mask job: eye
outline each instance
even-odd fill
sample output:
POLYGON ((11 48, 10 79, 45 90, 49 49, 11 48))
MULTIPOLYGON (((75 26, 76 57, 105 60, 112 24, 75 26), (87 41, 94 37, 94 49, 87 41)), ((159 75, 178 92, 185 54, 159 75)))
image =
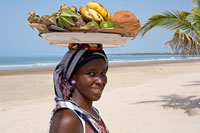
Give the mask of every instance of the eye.
POLYGON ((102 72, 101 75, 106 75, 106 71, 104 72, 102 72))
POLYGON ((91 77, 95 76, 95 73, 94 72, 89 72, 88 75, 93 76, 91 77))

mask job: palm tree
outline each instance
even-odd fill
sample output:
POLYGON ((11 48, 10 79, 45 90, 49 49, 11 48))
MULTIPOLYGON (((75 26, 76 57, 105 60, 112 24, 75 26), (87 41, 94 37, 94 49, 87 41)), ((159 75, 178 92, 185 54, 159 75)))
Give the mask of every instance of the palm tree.
POLYGON ((150 17, 147 21, 142 27, 140 31, 143 37, 147 32, 153 28, 158 27, 163 27, 169 30, 176 30, 175 34, 174 34, 173 38, 165 43, 169 48, 178 53, 182 53, 188 55, 194 54, 199 55, 200 55, 200 0, 192 0, 192 1, 195 5, 195 7, 191 12, 175 10, 171 11, 166 10, 160 14, 150 17))

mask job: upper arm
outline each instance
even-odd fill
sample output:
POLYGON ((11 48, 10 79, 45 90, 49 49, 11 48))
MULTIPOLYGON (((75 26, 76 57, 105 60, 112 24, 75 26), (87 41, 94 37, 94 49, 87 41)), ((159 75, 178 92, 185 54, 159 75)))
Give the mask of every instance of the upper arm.
POLYGON ((63 110, 59 110, 54 116, 52 120, 52 122, 50 128, 50 133, 83 133, 83 128, 81 122, 74 112, 68 109, 61 109, 63 110))

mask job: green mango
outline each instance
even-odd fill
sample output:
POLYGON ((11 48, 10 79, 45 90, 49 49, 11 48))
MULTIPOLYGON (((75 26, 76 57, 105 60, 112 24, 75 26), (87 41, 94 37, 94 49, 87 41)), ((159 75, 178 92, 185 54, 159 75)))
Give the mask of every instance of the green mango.
POLYGON ((116 26, 117 25, 113 22, 109 20, 107 21, 102 21, 100 24, 100 28, 111 28, 116 26))
POLYGON ((89 26, 97 26, 95 27, 100 28, 99 24, 98 23, 94 21, 91 21, 86 24, 89 26))

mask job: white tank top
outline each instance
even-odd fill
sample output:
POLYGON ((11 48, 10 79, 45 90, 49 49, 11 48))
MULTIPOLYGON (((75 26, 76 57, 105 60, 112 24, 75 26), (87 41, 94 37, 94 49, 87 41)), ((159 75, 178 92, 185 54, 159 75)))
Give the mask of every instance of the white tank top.
MULTIPOLYGON (((84 133, 109 133, 108 129, 107 129, 105 124, 104 123, 102 119, 101 118, 101 123, 103 123, 102 125, 98 124, 93 118, 75 103, 73 101, 69 100, 67 101, 60 101, 58 106, 58 104, 57 103, 56 107, 53 112, 54 112, 53 115, 57 110, 65 108, 68 109, 72 110, 77 116, 80 120, 82 124, 84 133)), ((100 116, 98 110, 94 107, 93 106, 94 111, 100 116)))

